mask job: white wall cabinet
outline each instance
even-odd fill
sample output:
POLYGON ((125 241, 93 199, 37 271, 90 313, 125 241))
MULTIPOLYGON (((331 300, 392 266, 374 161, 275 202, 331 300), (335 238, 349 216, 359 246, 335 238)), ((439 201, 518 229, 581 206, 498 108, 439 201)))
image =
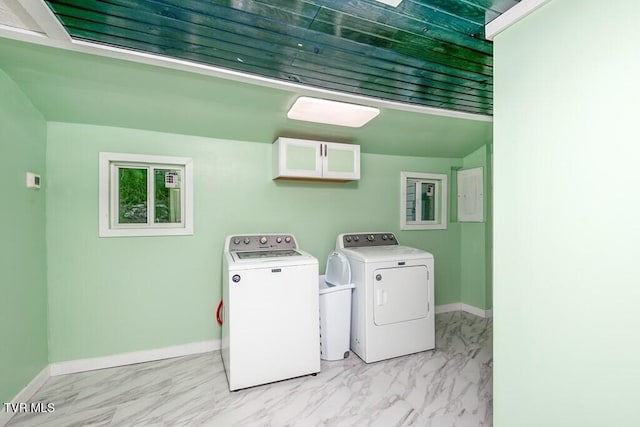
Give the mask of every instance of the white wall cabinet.
POLYGON ((360 180, 360 149, 359 145, 337 143, 289 138, 278 138, 273 144, 273 179, 294 179, 344 181, 360 180))

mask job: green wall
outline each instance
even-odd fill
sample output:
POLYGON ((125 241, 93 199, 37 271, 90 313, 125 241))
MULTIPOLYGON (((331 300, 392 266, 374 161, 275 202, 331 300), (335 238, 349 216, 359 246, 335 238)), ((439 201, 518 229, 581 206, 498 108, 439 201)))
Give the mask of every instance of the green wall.
POLYGON ((47 295, 46 282, 45 228, 45 188, 34 190, 26 188, 26 172, 30 171, 41 174, 46 187, 45 161, 46 124, 41 115, 4 72, 0 71, 0 152, 0 181, 2 185, 2 201, 0 214, 0 402, 10 402, 48 363, 47 349, 46 302, 47 295))
POLYGON ((452 167, 462 166, 462 159, 428 158, 362 154, 361 181, 343 184, 276 181, 271 180, 271 146, 267 144, 232 141, 120 128, 49 122, 47 140, 47 222, 50 358, 54 362, 169 346, 219 338, 219 331, 214 319, 214 312, 221 290, 221 255, 224 238, 233 233, 290 232, 295 234, 302 248, 319 258, 322 272, 328 253, 334 248, 336 235, 341 232, 390 230, 397 233, 401 243, 434 252, 436 261, 436 304, 460 302, 460 226, 452 223, 448 230, 399 232, 400 171, 448 173, 452 167), (195 235, 191 236, 114 238, 99 238, 97 221, 98 155, 99 151, 185 156, 194 158, 195 235))
POLYGON ((484 222, 460 222, 461 236, 461 298, 461 302, 482 309, 491 309, 491 277, 487 274, 491 269, 490 251, 487 247, 491 235, 488 228, 491 221, 490 208, 490 188, 489 183, 490 173, 488 166, 489 147, 485 145, 463 158, 462 169, 469 169, 479 167, 483 168, 484 222))
POLYGON ((640 96, 640 26, 640 3, 636 0, 601 1, 589 0, 554 0, 495 38, 494 241, 494 418, 496 427, 640 426, 638 387, 640 383, 640 308, 640 265, 638 261, 640 230, 638 100, 640 96))

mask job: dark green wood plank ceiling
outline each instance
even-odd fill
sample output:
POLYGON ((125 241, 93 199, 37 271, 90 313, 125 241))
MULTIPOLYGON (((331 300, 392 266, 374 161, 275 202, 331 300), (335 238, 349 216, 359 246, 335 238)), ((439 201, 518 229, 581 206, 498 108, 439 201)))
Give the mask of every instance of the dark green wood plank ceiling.
POLYGON ((480 114, 492 115, 493 85, 492 43, 484 38, 484 25, 516 4, 520 0, 405 0, 396 8, 371 0, 47 0, 48 4, 72 37, 134 50, 177 58, 324 89, 406 103, 480 114))

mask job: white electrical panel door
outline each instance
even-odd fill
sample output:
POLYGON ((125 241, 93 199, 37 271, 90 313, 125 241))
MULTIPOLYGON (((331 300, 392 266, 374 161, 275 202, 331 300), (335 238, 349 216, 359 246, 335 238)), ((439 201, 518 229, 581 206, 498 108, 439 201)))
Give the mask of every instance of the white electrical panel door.
POLYGON ((373 291, 374 323, 378 326, 419 319, 427 316, 430 304, 429 299, 429 274, 426 265, 375 269, 373 279, 374 287, 373 291))
POLYGON ((463 222, 484 222, 484 213, 483 169, 481 167, 471 169, 461 170, 457 172, 457 188, 458 192, 457 199, 458 203, 457 210, 458 221, 463 222))

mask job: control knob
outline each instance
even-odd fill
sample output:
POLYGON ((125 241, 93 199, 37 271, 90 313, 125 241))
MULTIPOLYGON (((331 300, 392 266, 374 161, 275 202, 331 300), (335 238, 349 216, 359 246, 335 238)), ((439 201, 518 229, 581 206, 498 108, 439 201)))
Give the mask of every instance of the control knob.
POLYGON ((386 239, 388 238, 386 234, 384 235, 382 235, 382 239, 384 240, 388 240, 386 239))
POLYGON ((292 242, 291 241, 291 237, 290 236, 286 236, 285 238, 285 242, 288 243, 292 242))
POLYGON ((357 241, 355 242, 359 241, 359 236, 357 235, 353 237, 354 241, 357 241))
POLYGON ((236 237, 233 239, 233 243, 236 245, 238 245, 240 242, 241 241, 240 238, 236 237))
POLYGON ((375 236, 372 234, 368 236, 367 239, 367 240, 371 242, 375 240, 375 236))
POLYGON ((351 236, 346 236, 345 238, 346 242, 351 242, 352 240, 351 236))
POLYGON ((250 239, 249 237, 245 237, 244 242, 245 244, 249 244, 250 243, 250 239))
POLYGON ((267 238, 266 236, 262 236, 259 241, 260 241, 261 244, 266 244, 268 239, 267 238))
POLYGON ((278 243, 281 243, 282 241, 282 237, 278 236, 276 239, 277 244, 278 243))

